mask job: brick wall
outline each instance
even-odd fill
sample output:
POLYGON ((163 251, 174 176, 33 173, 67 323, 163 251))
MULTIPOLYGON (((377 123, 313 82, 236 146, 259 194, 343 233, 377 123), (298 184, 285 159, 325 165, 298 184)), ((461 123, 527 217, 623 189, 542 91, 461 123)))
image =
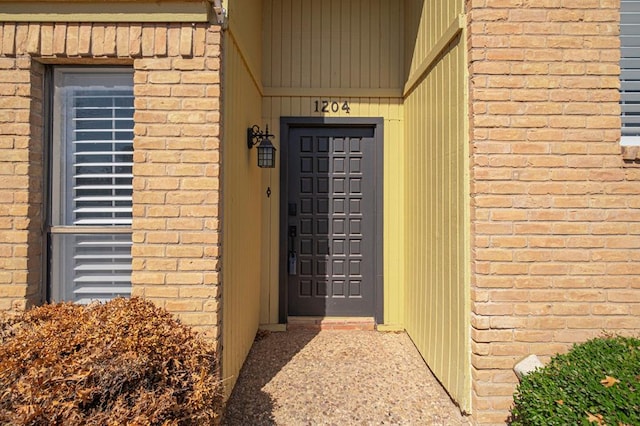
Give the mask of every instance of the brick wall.
POLYGON ((468 0, 472 163, 472 349, 474 418, 479 423, 505 423, 517 380, 511 369, 522 357, 532 353, 547 358, 606 330, 630 334, 640 329, 640 170, 637 163, 624 161, 620 145, 618 0, 549 0, 534 2, 519 0, 468 0))
POLYGON ((219 242, 221 231, 219 220, 220 122, 220 34, 216 28, 197 27, 192 31, 189 27, 174 27, 157 29, 155 43, 150 30, 148 40, 142 30, 142 52, 147 45, 150 52, 166 52, 166 57, 150 56, 135 61, 135 88, 134 193, 133 276, 134 294, 150 299, 174 312, 179 312, 182 320, 214 338, 220 333, 219 299, 219 242), (158 43, 157 31, 164 33, 158 43))
POLYGON ((43 174, 42 115, 42 89, 43 67, 37 63, 32 63, 29 57, 10 57, 0 56, 0 311, 22 310, 42 300, 40 263, 42 258, 43 239, 41 229, 43 222, 42 202, 43 174))
POLYGON ((131 65, 134 69, 135 115, 133 225, 133 294, 143 296, 179 315, 183 321, 214 337, 219 335, 219 238, 221 230, 218 218, 220 165, 219 149, 220 133, 220 28, 203 24, 117 24, 24 24, 2 23, 0 30, 0 310, 24 309, 28 303, 42 302, 41 272, 43 171, 42 102, 42 63, 100 65, 108 64, 131 65))

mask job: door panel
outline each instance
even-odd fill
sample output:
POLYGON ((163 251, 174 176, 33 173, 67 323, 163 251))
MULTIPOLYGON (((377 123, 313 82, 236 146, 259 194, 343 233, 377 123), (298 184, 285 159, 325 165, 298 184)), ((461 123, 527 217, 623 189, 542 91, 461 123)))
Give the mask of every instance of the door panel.
POLYGON ((290 128, 287 164, 287 200, 288 314, 298 316, 374 316, 376 295, 376 171, 376 150, 373 127, 309 127, 311 128, 290 128))

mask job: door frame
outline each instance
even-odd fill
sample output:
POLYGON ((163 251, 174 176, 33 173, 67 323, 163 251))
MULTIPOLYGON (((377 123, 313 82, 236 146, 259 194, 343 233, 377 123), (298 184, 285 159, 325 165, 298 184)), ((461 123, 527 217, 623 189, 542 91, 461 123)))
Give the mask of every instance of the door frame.
POLYGON ((374 251, 375 257, 373 266, 375 279, 374 288, 374 312, 376 324, 384 324, 384 313, 383 250, 383 190, 384 164, 383 160, 384 126, 384 119, 375 117, 340 118, 322 117, 280 117, 280 184, 279 251, 279 323, 287 324, 288 308, 287 240, 288 182, 288 162, 289 132, 291 128, 354 127, 374 128, 375 160, 374 168, 377 172, 375 178, 375 198, 374 203, 376 216, 375 221, 374 251))

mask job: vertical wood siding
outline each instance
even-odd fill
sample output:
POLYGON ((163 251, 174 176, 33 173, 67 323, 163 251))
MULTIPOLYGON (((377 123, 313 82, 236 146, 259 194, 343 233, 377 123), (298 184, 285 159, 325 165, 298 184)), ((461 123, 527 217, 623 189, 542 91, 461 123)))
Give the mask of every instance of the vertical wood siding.
MULTIPOLYGON (((223 201, 223 267, 222 272, 223 294, 222 373, 226 385, 227 397, 231 390, 254 339, 259 322, 262 267, 261 263, 262 213, 259 194, 262 194, 261 171, 257 166, 256 149, 248 150, 246 143, 246 128, 260 123, 261 98, 260 93, 243 58, 244 54, 238 45, 232 28, 225 36, 224 56, 223 135, 224 145, 222 151, 223 201)), ((245 34, 243 39, 250 39, 250 35, 245 34)))
MULTIPOLYGON (((404 82, 403 35, 403 2, 394 0, 264 0, 263 62, 262 81, 265 93, 262 109, 264 119, 278 139, 281 135, 279 125, 281 116, 376 117, 384 117, 384 237, 384 312, 385 324, 398 326, 402 325, 403 279, 403 177, 403 110, 401 94, 404 82), (326 114, 315 112, 314 101, 321 99, 339 102, 349 101, 352 111, 326 114)), ((267 238, 270 245, 264 255, 269 257, 269 297, 263 301, 262 322, 278 323, 278 288, 279 172, 277 168, 268 173, 267 181, 274 193, 263 207, 270 212, 270 222, 262 229, 272 234, 267 238)))
MULTIPOLYGON (((470 411, 469 296, 469 252, 468 147, 466 93, 466 59, 463 34, 458 35, 443 51, 405 100, 405 203, 405 247, 406 259, 404 312, 406 329, 432 370, 463 409, 470 411)), ((407 2, 407 45, 414 47, 410 68, 411 72, 416 71, 443 34, 462 10, 462 2, 445 1, 425 2, 420 1, 407 2)))
POLYGON ((392 0, 264 0, 265 30, 263 44, 264 61, 262 80, 265 87, 288 88, 341 88, 390 89, 403 87, 402 21, 403 1, 392 0))
POLYGON ((407 70, 409 74, 416 70, 445 32, 451 23, 459 14, 464 12, 463 0, 405 0, 405 13, 406 19, 404 27, 405 33, 405 41, 404 48, 407 61, 407 70))
MULTIPOLYGON (((223 6, 227 8, 229 32, 232 36, 237 49, 243 60, 248 71, 257 85, 261 87, 262 51, 262 0, 223 0, 223 6)), ((225 84, 228 84, 226 77, 225 78, 225 84)))

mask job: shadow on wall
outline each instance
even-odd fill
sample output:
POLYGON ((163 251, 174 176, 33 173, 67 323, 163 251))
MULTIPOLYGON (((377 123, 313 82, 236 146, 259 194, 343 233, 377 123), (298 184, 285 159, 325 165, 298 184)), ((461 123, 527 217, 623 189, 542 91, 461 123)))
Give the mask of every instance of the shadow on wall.
POLYGON ((262 389, 283 370, 283 369, 319 332, 314 330, 305 330, 293 333, 289 332, 272 333, 259 331, 253 345, 242 369, 231 396, 228 400, 222 422, 222 426, 249 425, 271 425, 276 424, 273 414, 274 402, 269 394, 262 389))
POLYGON ((404 56, 405 60, 404 69, 404 81, 408 81, 411 71, 412 60, 415 54, 415 50, 417 45, 418 37, 424 4, 424 0, 409 0, 405 2, 405 44, 404 56))

